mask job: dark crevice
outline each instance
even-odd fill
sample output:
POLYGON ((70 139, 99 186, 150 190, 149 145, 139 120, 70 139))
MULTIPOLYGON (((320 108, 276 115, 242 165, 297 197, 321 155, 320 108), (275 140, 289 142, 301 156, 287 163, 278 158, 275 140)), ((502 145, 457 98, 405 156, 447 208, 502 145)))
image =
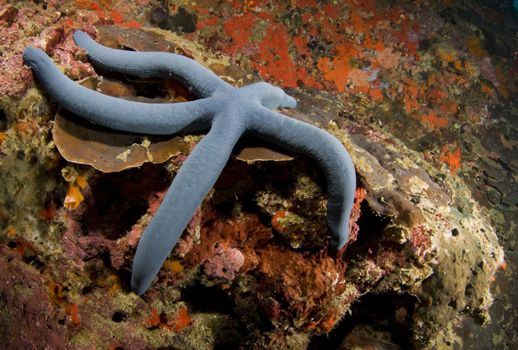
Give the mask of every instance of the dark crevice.
POLYGON ((385 216, 381 216, 377 214, 371 209, 366 201, 363 201, 361 205, 361 216, 357 223, 359 227, 358 239, 347 248, 345 256, 350 258, 358 255, 359 254, 364 254, 368 249, 372 248, 373 242, 379 242, 380 238, 385 229, 391 222, 390 218, 385 216))
MULTIPOLYGON (((358 325, 370 326, 373 331, 377 332, 390 334, 390 340, 384 349, 412 349, 409 328, 412 319, 412 315, 414 308, 414 302, 410 297, 393 294, 367 294, 351 306, 351 314, 340 321, 334 329, 329 334, 317 336, 312 339, 308 350, 325 349, 339 349, 341 344, 347 336, 353 332, 358 325)), ((369 346, 375 346, 372 342, 369 346)), ((371 339, 376 339, 373 335, 371 339)))
POLYGON ((8 126, 8 122, 7 117, 4 110, 2 109, 0 109, 0 132, 6 130, 8 126))
POLYGON ((128 320, 127 319, 127 315, 123 312, 119 311, 116 311, 112 316, 112 321, 117 323, 128 320))
MULTIPOLYGON (((309 349, 338 349, 346 336, 352 332, 357 325, 368 325, 376 327, 375 331, 386 332, 390 333, 393 341, 397 338, 397 344, 389 344, 394 348, 410 349, 410 340, 408 336, 408 324, 407 320, 413 308, 413 301, 406 296, 384 294, 380 295, 368 294, 351 306, 351 316, 345 316, 329 334, 317 336, 312 339, 309 349), (394 319, 396 314, 400 315, 398 320, 394 319), (402 321, 401 315, 406 315, 402 321)), ((362 215, 358 222, 360 228, 357 240, 348 247, 344 256, 345 260, 352 266, 355 259, 361 259, 368 251, 375 255, 378 248, 377 244, 383 239, 382 235, 391 221, 389 217, 377 215, 370 207, 367 201, 363 201, 361 207, 362 215)), ((391 241, 385 244, 393 244, 391 241)), ((393 249, 399 249, 396 245, 393 249)))
POLYGON ((138 169, 133 169, 114 174, 101 175, 92 181, 91 189, 92 193, 86 201, 87 207, 84 216, 79 219, 85 232, 90 234, 98 232, 108 239, 115 240, 126 234, 131 228, 148 210, 149 202, 154 193, 166 190, 170 184, 170 175, 163 167, 145 164, 138 169))
POLYGON ((233 312, 234 304, 231 297, 227 293, 219 287, 206 287, 198 285, 186 288, 182 292, 182 298, 188 302, 192 311, 197 312, 212 312, 232 314, 233 312), (206 297, 210 295, 210 298, 206 297))
POLYGON ((228 324, 222 325, 214 324, 214 332, 219 335, 215 337, 214 349, 237 349, 242 342, 244 336, 248 333, 239 320, 234 310, 235 306, 231 296, 224 290, 217 286, 209 287, 196 284, 183 290, 181 299, 186 301, 189 306, 189 310, 192 312, 221 314, 230 316, 228 324))

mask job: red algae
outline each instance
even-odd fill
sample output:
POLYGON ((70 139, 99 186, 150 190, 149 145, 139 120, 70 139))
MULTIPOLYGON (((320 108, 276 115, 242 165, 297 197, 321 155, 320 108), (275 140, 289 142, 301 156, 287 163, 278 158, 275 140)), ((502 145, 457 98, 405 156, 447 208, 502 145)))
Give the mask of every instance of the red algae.
POLYGON ((349 236, 349 240, 344 248, 345 248, 357 240, 360 228, 358 222, 361 216, 361 206, 363 202, 367 196, 367 191, 363 188, 360 187, 356 189, 354 202, 349 221, 350 229, 349 236))
MULTIPOLYGON (((246 275, 253 276, 257 281, 258 290, 254 293, 262 310, 278 321, 282 320, 290 314, 296 315, 297 322, 309 323, 308 317, 316 313, 325 312, 320 309, 338 293, 343 289, 333 287, 333 280, 338 278, 345 271, 344 266, 339 259, 335 260, 324 255, 316 255, 312 256, 297 252, 291 251, 270 241, 272 236, 270 230, 259 223, 254 216, 244 216, 237 220, 227 221, 218 219, 207 227, 202 227, 201 243, 193 248, 185 257, 185 262, 191 267, 205 261, 204 266, 204 272, 207 277, 222 277, 231 282, 235 278, 232 271, 236 271, 237 277, 242 278, 246 275), (234 268, 221 260, 222 252, 227 252, 227 261, 231 261, 229 254, 234 251, 239 252, 234 259, 237 263, 234 268), (222 247, 230 245, 240 246, 239 250, 232 248, 223 249, 222 247), (223 270, 224 265, 228 267, 223 270)), ((329 321, 313 326, 320 331, 329 326, 329 321)))

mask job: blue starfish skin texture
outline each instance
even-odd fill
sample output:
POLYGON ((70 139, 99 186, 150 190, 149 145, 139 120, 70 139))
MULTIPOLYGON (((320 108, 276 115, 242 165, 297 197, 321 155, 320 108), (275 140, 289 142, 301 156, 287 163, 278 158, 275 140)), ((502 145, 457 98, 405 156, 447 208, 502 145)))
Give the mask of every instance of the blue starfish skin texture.
POLYGON ((79 31, 74 34, 75 43, 85 50, 92 63, 104 69, 140 77, 172 77, 182 82, 198 99, 189 102, 154 104, 129 101, 108 96, 85 88, 66 77, 42 50, 30 47, 26 48, 23 57, 26 64, 31 67, 39 82, 53 99, 64 108, 94 124, 126 132, 157 135, 168 135, 181 132, 208 131, 178 171, 162 203, 140 239, 133 262, 131 286, 134 292, 140 295, 147 290, 196 210, 217 180, 227 161, 236 142, 245 134, 259 138, 278 145, 286 149, 310 156, 322 167, 327 179, 328 202, 327 213, 328 225, 331 233, 330 248, 340 250, 348 240, 349 230, 349 220, 355 195, 356 177, 352 160, 343 145, 328 132, 303 122, 291 118, 272 110, 281 107, 296 108, 296 100, 281 89, 264 82, 260 82, 238 88, 229 85, 208 69, 184 56, 161 52, 134 52, 107 48, 97 43, 84 32, 79 31))

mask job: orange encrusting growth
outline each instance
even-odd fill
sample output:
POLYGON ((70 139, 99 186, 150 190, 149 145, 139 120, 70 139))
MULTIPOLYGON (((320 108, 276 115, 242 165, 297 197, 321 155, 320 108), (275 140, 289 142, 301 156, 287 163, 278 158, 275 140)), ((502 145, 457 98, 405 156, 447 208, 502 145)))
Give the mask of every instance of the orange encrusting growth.
POLYGON ((459 147, 457 145, 453 151, 450 150, 448 146, 443 146, 442 154, 440 156, 440 160, 447 164, 450 170, 450 174, 454 174, 460 169, 461 165, 461 151, 459 147))
POLYGON ((178 311, 175 318, 174 317, 171 321, 167 322, 167 325, 172 328, 175 332, 180 332, 187 327, 192 324, 193 321, 188 312, 188 311, 187 307, 183 306, 181 306, 178 311))
POLYGON ((70 320, 73 326, 76 327, 80 326, 81 322, 81 319, 79 315, 79 307, 77 304, 73 303, 66 306, 65 310, 67 314, 70 318, 70 320))
POLYGON ((435 112, 431 111, 429 113, 421 116, 421 121, 425 124, 431 129, 443 128, 447 126, 448 124, 448 119, 438 115, 435 112))
MULTIPOLYGON (((126 29, 133 28, 140 28, 142 24, 134 20, 125 21, 125 16, 123 12, 127 12, 126 8, 119 6, 117 10, 117 5, 111 0, 91 1, 93 0, 75 0, 75 4, 78 9, 92 11, 100 23, 105 24, 111 22, 115 25, 126 29)), ((68 19, 65 22, 65 27, 69 30, 77 28, 77 24, 74 24, 74 20, 68 19)))
POLYGON ((254 62, 252 65, 260 72, 262 77, 268 80, 274 78, 281 80, 284 87, 297 87, 297 79, 299 75, 296 67, 289 53, 288 43, 290 40, 286 26, 279 24, 273 24, 267 30, 266 36, 270 39, 261 41, 258 45, 260 59, 265 62, 254 62))
POLYGON ((15 237, 17 232, 15 228, 12 226, 8 226, 6 230, 6 234, 9 238, 13 238, 15 237))
POLYGON ((280 222, 281 220, 286 218, 288 215, 290 213, 284 210, 282 210, 275 212, 274 215, 273 214, 271 221, 272 228, 278 232, 282 232, 281 233, 286 231, 286 229, 280 222))
POLYGON ((358 50, 352 46, 352 44, 346 42, 337 47, 335 56, 331 59, 327 57, 323 57, 317 61, 317 68, 322 72, 324 79, 333 82, 337 91, 340 92, 344 92, 347 82, 349 73, 352 69, 351 60, 359 54, 358 50))
POLYGON ((165 269, 174 273, 180 273, 184 271, 184 268, 182 264, 177 260, 169 260, 169 259, 165 261, 163 265, 164 269, 165 269))
POLYGON ((152 307, 151 309, 151 313, 150 317, 146 320, 146 326, 150 328, 154 328, 159 326, 161 322, 159 313, 155 307, 152 307))
POLYGON ((187 327, 192 324, 193 321, 189 314, 187 307, 183 305, 181 305, 173 318, 169 319, 165 313, 159 313, 157 309, 153 307, 151 309, 151 313, 150 317, 146 320, 145 324, 147 328, 159 328, 163 329, 172 330, 176 332, 180 332, 187 327))

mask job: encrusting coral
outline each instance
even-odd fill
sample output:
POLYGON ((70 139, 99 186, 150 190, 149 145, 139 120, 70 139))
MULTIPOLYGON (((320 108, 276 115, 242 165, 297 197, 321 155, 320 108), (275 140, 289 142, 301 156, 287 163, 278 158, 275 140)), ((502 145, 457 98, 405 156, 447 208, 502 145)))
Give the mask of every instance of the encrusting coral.
POLYGON ((214 184, 227 161, 235 144, 244 133, 249 133, 292 150, 309 155, 317 160, 324 170, 328 180, 328 224, 333 235, 330 245, 335 249, 341 249, 348 240, 350 215, 356 186, 356 178, 353 164, 343 145, 326 131, 281 115, 270 110, 280 107, 296 107, 296 101, 282 90, 267 83, 261 82, 240 88, 234 88, 194 61, 179 55, 164 53, 136 53, 110 49, 97 44, 86 33, 78 31, 73 35, 77 44, 87 50, 89 58, 98 65, 106 69, 142 77, 161 77, 171 75, 179 79, 200 99, 190 102, 170 104, 150 104, 120 100, 87 89, 73 82, 60 72, 41 49, 27 48, 24 53, 24 60, 33 70, 50 95, 61 105, 95 124, 122 131, 161 135, 189 131, 210 130, 182 166, 160 208, 140 239, 133 265, 132 278, 132 289, 142 295, 148 288, 185 228, 195 211, 214 184))

